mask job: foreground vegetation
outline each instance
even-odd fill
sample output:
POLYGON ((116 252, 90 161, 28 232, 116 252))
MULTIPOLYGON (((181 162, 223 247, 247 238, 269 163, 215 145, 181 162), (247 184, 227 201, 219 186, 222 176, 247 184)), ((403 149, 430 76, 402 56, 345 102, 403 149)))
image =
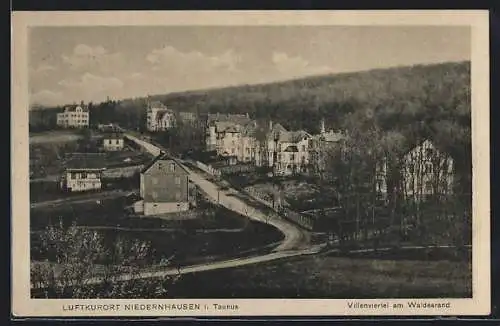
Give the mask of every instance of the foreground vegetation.
POLYGON ((335 298, 340 299, 410 298, 471 297, 472 282, 470 261, 430 260, 425 256, 405 255, 405 259, 363 258, 330 257, 326 254, 316 256, 291 258, 287 260, 259 264, 237 268, 185 275, 178 283, 171 287, 169 295, 173 297, 186 298, 199 298, 203 297, 218 298, 335 298))

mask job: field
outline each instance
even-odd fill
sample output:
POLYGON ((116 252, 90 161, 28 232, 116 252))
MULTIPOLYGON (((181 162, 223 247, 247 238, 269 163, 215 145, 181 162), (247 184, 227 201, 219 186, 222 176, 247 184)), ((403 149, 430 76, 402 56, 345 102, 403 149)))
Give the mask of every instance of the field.
POLYGON ((31 145, 53 143, 58 143, 75 142, 84 136, 76 131, 68 131, 64 130, 58 131, 51 131, 35 133, 30 133, 29 141, 31 145))
POLYGON ((179 262, 185 264, 197 263, 209 260, 235 256, 242 252, 265 247, 282 239, 282 235, 271 226, 252 221, 233 212, 217 206, 205 206, 195 211, 199 217, 195 219, 167 220, 156 218, 142 218, 131 216, 123 208, 131 203, 125 198, 102 201, 102 205, 90 204, 64 204, 56 208, 50 207, 31 210, 31 219, 32 259, 40 261, 45 259, 38 239, 45 226, 63 221, 66 226, 75 223, 80 227, 95 230, 104 236, 106 243, 113 246, 118 236, 128 240, 136 239, 150 243, 154 253, 147 257, 147 265, 156 265, 163 259, 176 254, 179 262))
POLYGON ((471 297, 471 270, 470 259, 465 261, 441 260, 432 260, 422 257, 407 255, 405 259, 386 259, 334 257, 325 254, 309 257, 301 257, 237 268, 185 275, 170 291, 170 296, 178 298, 297 298, 327 298, 348 299, 428 297, 432 298, 447 297, 471 297))

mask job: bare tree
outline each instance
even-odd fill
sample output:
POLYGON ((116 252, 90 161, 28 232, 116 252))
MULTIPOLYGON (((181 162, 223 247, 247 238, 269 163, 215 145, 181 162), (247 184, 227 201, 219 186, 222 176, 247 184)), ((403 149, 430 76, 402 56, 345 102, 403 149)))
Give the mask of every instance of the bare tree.
POLYGON ((108 242, 100 233, 73 225, 66 227, 61 222, 57 225, 50 225, 40 233, 40 253, 47 258, 45 262, 31 264, 31 281, 35 288, 42 289, 45 297, 54 298, 140 298, 146 295, 163 296, 168 293, 168 284, 175 280, 167 278, 159 280, 155 279, 141 279, 137 277, 143 267, 148 266, 148 258, 154 252, 148 243, 136 240, 132 241, 119 237, 108 242), (126 281, 119 278, 127 275, 126 281))

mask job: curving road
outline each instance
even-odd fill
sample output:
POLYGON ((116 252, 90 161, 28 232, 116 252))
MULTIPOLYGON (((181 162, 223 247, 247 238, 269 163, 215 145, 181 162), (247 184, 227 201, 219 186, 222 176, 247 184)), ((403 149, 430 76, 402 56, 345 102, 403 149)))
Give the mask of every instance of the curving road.
MULTIPOLYGON (((230 188, 222 190, 218 185, 204 178, 201 174, 197 173, 183 165, 189 173, 191 181, 199 187, 212 199, 219 202, 223 206, 242 215, 247 216, 254 220, 272 225, 282 232, 285 237, 281 244, 274 251, 285 251, 303 248, 304 237, 303 232, 300 228, 284 219, 276 216, 270 219, 267 214, 249 205, 240 199, 234 196, 234 193, 240 193, 236 189, 230 188)), ((161 153, 161 149, 155 145, 126 133, 126 137, 140 145, 150 153, 156 156, 161 153)))

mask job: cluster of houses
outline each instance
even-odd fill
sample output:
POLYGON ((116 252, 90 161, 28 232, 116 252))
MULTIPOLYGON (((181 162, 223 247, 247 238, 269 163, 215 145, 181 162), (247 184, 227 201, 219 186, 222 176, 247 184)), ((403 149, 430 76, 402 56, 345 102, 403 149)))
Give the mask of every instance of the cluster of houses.
POLYGON ((206 151, 215 151, 220 157, 234 157, 235 161, 273 168, 274 173, 278 175, 288 175, 316 171, 325 167, 324 156, 328 149, 339 146, 345 138, 342 132, 326 131, 323 119, 322 119, 319 134, 313 135, 303 130, 289 131, 280 124, 269 121, 267 126, 259 126, 255 120, 250 119, 248 115, 228 114, 209 114, 206 123, 206 151))
MULTIPOLYGON (((189 112, 181 112, 177 114, 160 102, 148 102, 146 109, 147 114, 146 123, 147 130, 154 132, 168 130, 176 125, 176 117, 188 123, 204 127, 206 151, 216 152, 218 156, 230 162, 238 162, 263 167, 270 167, 275 175, 288 175, 320 172, 326 169, 326 155, 333 149, 343 147, 347 138, 346 134, 340 131, 326 130, 324 120, 321 120, 318 134, 312 134, 303 130, 288 130, 280 124, 269 121, 264 125, 260 125, 247 114, 207 114, 203 118, 189 112)), ((140 172, 140 195, 142 199, 134 207, 135 211, 147 215, 151 215, 188 210, 195 202, 193 186, 189 180, 189 174, 180 162, 168 155, 162 154, 156 158, 140 172)), ((403 189, 405 194, 411 196, 422 196, 436 192, 445 193, 452 191, 453 175, 453 161, 450 156, 438 150, 430 140, 425 140, 407 152, 400 168, 403 172, 403 189)), ((89 156, 74 159, 69 161, 61 181, 61 187, 69 192, 101 189, 101 180, 104 169, 89 156)), ((89 115, 88 108, 82 104, 67 107, 57 117, 58 125, 70 128, 88 128, 89 115)), ((124 147, 124 136, 112 126, 102 125, 103 131, 108 127, 102 139, 102 150, 107 151, 121 151, 124 147)), ((389 164, 385 161, 379 164, 377 169, 378 175, 376 186, 378 193, 387 196, 389 189, 389 164)))

